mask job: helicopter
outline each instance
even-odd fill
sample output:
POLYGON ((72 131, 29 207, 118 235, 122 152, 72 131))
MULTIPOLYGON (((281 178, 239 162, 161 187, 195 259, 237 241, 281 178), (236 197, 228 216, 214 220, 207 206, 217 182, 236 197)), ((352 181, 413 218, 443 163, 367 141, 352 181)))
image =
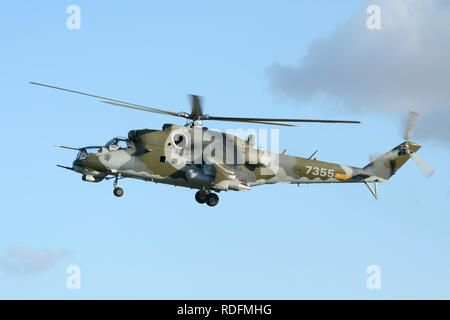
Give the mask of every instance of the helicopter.
POLYGON ((233 134, 212 130, 202 126, 203 121, 226 121, 277 126, 295 126, 294 122, 357 124, 361 121, 339 120, 221 117, 204 114, 200 96, 191 95, 191 112, 173 112, 100 96, 88 93, 30 81, 31 84, 95 98, 106 104, 148 112, 179 117, 186 119, 186 125, 164 124, 161 129, 146 129, 130 130, 127 137, 115 137, 102 146, 75 147, 56 145, 56 147, 79 151, 71 167, 62 165, 56 166, 82 174, 82 181, 97 183, 104 180, 113 179, 113 194, 117 197, 124 196, 124 189, 118 186, 119 179, 129 178, 184 187, 197 190, 194 197, 198 203, 213 207, 219 203, 218 193, 224 191, 247 191, 259 185, 282 183, 296 184, 329 183, 364 183, 374 198, 378 199, 378 183, 388 181, 411 157, 429 177, 435 171, 415 153, 422 147, 410 140, 419 114, 410 112, 403 142, 389 151, 378 157, 362 168, 316 160, 313 153, 309 158, 287 155, 286 150, 281 153, 269 152, 255 147, 255 136, 251 134, 245 140, 233 134))

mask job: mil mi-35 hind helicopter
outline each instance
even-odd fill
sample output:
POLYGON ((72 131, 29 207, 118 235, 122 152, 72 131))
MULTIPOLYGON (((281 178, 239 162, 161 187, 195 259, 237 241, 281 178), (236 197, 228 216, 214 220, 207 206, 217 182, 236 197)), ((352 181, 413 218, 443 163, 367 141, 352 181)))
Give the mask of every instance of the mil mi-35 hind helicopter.
POLYGON ((57 166, 80 173, 84 181, 99 182, 105 179, 114 179, 114 196, 121 197, 125 192, 117 185, 120 178, 131 178, 185 187, 198 190, 195 195, 196 201, 212 207, 218 204, 219 198, 215 192, 234 190, 245 191, 259 185, 279 183, 303 184, 316 183, 365 183, 374 197, 378 197, 377 182, 387 181, 410 158, 416 161, 427 175, 431 176, 434 170, 422 161, 416 153, 421 147, 410 140, 418 115, 411 111, 405 134, 405 141, 362 168, 316 160, 311 157, 305 158, 269 152, 254 148, 255 137, 251 134, 246 141, 232 134, 209 130, 201 125, 203 120, 211 120, 287 126, 292 126, 296 122, 344 123, 361 123, 357 121, 296 119, 219 117, 207 115, 203 113, 199 96, 191 95, 192 100, 191 113, 167 111, 44 84, 31 82, 32 84, 84 95, 100 99, 105 103, 127 108, 185 118, 187 122, 185 126, 164 123, 162 130, 146 129, 128 131, 128 138, 114 138, 105 145, 79 148, 56 145, 58 147, 80 151, 70 167, 59 165, 57 166), (373 190, 369 183, 375 184, 373 190))

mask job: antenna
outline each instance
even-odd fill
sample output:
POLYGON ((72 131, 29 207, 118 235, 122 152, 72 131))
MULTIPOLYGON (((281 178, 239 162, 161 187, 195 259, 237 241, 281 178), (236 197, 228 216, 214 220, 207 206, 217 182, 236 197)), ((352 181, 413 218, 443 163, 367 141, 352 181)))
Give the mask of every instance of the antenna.
POLYGON ((317 149, 312 155, 311 153, 311 155, 308 159, 310 160, 318 151, 317 149))

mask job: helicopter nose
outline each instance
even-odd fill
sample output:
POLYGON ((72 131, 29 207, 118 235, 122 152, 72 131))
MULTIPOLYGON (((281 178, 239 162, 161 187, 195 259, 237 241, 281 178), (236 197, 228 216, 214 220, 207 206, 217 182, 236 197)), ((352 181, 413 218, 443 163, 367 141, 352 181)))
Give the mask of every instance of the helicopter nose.
POLYGON ((81 173, 83 172, 83 169, 85 166, 84 160, 76 159, 75 161, 74 159, 72 166, 74 170, 75 171, 81 173))

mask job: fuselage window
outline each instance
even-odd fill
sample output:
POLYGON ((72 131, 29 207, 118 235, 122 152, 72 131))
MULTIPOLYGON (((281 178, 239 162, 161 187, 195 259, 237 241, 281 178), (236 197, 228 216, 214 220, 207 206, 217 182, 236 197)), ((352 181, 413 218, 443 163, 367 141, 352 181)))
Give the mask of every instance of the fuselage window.
POLYGON ((176 146, 182 148, 186 146, 187 142, 187 137, 185 135, 181 134, 178 133, 173 136, 173 141, 176 146))

